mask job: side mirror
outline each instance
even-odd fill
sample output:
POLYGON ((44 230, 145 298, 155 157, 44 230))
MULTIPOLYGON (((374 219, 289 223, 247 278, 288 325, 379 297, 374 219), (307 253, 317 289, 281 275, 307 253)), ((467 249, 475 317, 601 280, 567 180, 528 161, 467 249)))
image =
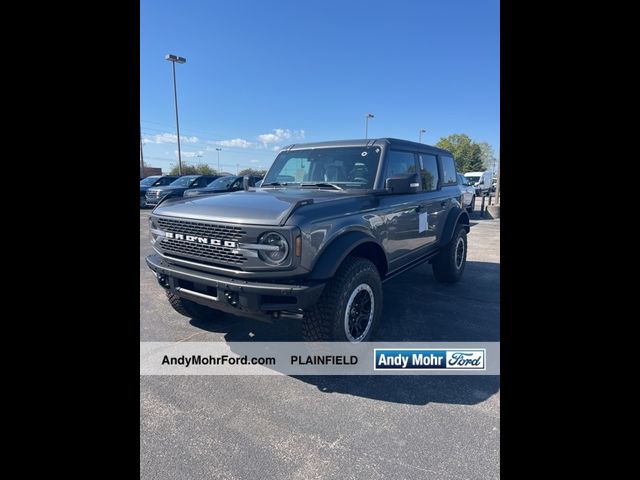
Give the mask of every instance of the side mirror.
POLYGON ((417 173, 407 174, 399 175, 386 179, 385 188, 389 193, 396 194, 405 194, 418 192, 420 189, 420 179, 417 173))
POLYGON ((255 178, 252 176, 245 175, 243 178, 243 186, 244 190, 249 190, 250 187, 255 187, 255 178))

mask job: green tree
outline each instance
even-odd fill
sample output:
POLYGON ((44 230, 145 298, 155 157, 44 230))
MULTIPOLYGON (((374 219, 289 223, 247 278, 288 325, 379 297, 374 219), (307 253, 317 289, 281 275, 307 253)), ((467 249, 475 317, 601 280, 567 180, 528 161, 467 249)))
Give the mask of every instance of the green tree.
MULTIPOLYGON (((217 174, 216 170, 210 167, 206 164, 202 163, 195 165, 187 165, 183 163, 182 168, 182 175, 215 175, 217 174)), ((178 175, 178 166, 174 164, 170 172, 170 175, 178 175)))
POLYGON ((473 171, 483 171, 482 151, 480 144, 476 143, 467 134, 453 134, 442 138, 436 144, 437 147, 450 151, 454 156, 457 170, 462 173, 473 171))
POLYGON ((250 168, 247 168, 240 171, 239 174, 241 176, 249 175, 263 177, 265 176, 267 171, 265 170, 258 170, 250 168))
POLYGON ((483 164, 483 170, 493 170, 494 164, 496 159, 493 148, 486 142, 481 142, 477 145, 479 145, 481 152, 481 157, 483 164))

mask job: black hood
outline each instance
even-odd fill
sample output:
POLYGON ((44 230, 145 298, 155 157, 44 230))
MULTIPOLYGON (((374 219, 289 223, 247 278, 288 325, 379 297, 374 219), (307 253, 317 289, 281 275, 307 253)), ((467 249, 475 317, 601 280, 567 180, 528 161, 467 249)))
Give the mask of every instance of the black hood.
POLYGON ((339 191, 327 190, 293 189, 273 189, 257 189, 253 191, 239 191, 221 195, 186 197, 176 201, 169 201, 161 204, 154 210, 153 214, 199 220, 258 225, 280 225, 283 220, 288 217, 293 207, 300 201, 309 200, 318 203, 338 200, 342 198, 353 198, 353 194, 339 191))

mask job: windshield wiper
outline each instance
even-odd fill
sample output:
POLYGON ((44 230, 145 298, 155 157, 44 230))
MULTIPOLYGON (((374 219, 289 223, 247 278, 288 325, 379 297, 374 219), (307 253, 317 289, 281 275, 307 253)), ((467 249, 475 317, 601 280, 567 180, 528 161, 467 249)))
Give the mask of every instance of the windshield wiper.
POLYGON ((330 187, 337 190, 344 190, 343 188, 338 185, 333 183, 323 182, 319 182, 317 183, 303 183, 302 182, 301 187, 307 187, 312 186, 319 187, 330 187))

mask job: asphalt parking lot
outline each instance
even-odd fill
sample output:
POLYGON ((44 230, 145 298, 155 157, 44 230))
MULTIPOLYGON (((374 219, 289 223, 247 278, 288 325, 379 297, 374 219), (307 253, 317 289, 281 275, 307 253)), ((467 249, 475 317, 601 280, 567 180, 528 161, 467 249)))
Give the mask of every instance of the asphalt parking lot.
MULTIPOLYGON (((256 478, 333 479, 488 479, 499 478, 500 382, 497 376, 292 377, 288 376, 140 376, 141 479, 207 478, 236 479, 256 478)), ((469 237, 468 263, 462 281, 452 286, 436 283, 429 265, 423 265, 384 284, 384 315, 376 340, 385 341, 499 341, 500 220, 483 220, 475 212, 469 237)), ((150 210, 140 211, 140 341, 293 341, 301 339, 299 322, 285 319, 269 324, 228 315, 221 323, 211 324, 190 320, 173 311, 143 259, 152 251, 149 241, 147 220, 150 210)))

